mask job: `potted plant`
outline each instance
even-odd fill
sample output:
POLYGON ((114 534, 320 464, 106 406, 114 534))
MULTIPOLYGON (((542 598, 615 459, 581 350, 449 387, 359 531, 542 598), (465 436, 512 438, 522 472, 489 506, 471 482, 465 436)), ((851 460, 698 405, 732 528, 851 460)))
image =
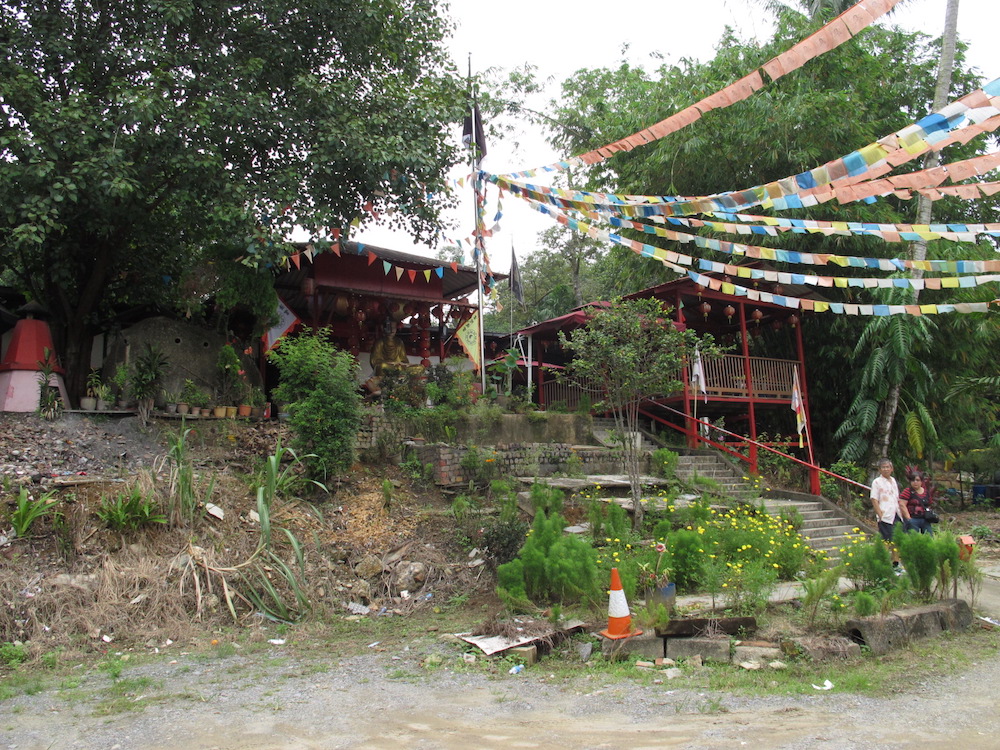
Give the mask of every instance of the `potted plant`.
POLYGON ((189 379, 185 379, 179 396, 178 407, 178 413, 183 414, 187 414, 192 407, 198 408, 195 402, 197 395, 198 388, 193 381, 189 379))
POLYGON ((96 390, 101 384, 101 379, 97 370, 92 369, 88 375, 86 381, 86 395, 80 399, 80 408, 87 411, 94 411, 97 407, 97 395, 96 390))
POLYGON ((113 400, 113 392, 111 386, 108 384, 102 382, 95 387, 96 407, 98 411, 106 411, 113 400))
POLYGON ((163 395, 166 412, 170 414, 178 413, 178 403, 180 400, 179 394, 175 392, 164 390, 163 395))
POLYGON ((226 406, 235 405, 238 399, 243 373, 241 362, 238 354, 233 346, 228 343, 221 347, 217 360, 218 393, 221 404, 226 406))
POLYGON ((265 401, 265 394, 262 388, 251 386, 248 390, 247 400, 251 410, 249 415, 254 419, 262 419, 265 401))
POLYGON ((667 549, 664 543, 656 543, 655 548, 658 555, 655 565, 639 564, 639 583, 641 587, 645 588, 647 601, 664 605, 669 613, 676 600, 676 584, 669 581, 669 570, 662 565, 663 557, 667 549))
POLYGON ((160 348, 147 342, 142 352, 136 357, 129 374, 131 392, 137 402, 140 420, 145 424, 153 407, 154 399, 159 390, 159 383, 168 366, 168 360, 160 348))
POLYGON ((116 369, 111 379, 118 402, 118 406, 121 410, 128 406, 129 372, 129 366, 123 362, 116 369))

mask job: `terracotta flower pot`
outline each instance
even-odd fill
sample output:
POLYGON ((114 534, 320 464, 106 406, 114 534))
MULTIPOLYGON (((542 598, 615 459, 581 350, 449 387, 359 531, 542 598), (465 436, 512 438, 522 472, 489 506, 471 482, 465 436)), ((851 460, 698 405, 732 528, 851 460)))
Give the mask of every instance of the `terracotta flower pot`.
POLYGON ((240 404, 237 409, 237 415, 240 417, 249 417, 251 414, 251 409, 250 405, 246 404, 240 404))
POLYGON ((177 413, 182 414, 189 414, 190 409, 190 405, 186 403, 181 402, 177 404, 177 413))

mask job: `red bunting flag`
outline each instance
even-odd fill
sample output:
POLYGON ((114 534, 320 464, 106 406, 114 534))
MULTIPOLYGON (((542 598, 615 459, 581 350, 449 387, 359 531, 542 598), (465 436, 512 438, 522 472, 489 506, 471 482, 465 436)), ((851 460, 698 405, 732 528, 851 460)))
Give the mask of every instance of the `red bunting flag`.
POLYGON ((408 269, 407 273, 412 284, 415 280, 416 274, 416 270, 412 269, 408 269))
POLYGON ((368 263, 369 267, 372 263, 374 263, 377 258, 377 257, 372 251, 368 251, 368 263))
POLYGON ((450 265, 453 271, 457 273, 458 269, 458 263, 454 261, 450 263, 450 265))
POLYGON ((290 257, 291 261, 295 265, 296 269, 300 269, 300 253, 296 253, 290 257))

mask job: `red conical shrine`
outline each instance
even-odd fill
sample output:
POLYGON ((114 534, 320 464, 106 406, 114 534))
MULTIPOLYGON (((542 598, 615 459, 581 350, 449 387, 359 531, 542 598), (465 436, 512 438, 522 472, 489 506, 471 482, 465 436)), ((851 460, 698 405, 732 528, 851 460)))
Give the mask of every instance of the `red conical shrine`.
MULTIPOLYGON (((34 305, 26 305, 18 311, 29 315, 16 323, 5 357, 0 362, 0 411, 29 412, 39 408, 39 390, 38 375, 47 349, 50 360, 55 360, 54 348, 50 329, 46 321, 30 317, 42 309, 34 305)), ((59 389, 64 405, 68 402, 62 375, 65 370, 57 365, 53 369, 53 374, 49 384, 59 389)))

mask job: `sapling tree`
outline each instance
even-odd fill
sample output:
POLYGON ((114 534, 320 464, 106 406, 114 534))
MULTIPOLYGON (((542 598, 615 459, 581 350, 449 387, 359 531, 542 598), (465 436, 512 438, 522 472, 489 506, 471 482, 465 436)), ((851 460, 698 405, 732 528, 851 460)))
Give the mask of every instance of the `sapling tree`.
POLYGON ((623 461, 629 481, 634 508, 633 529, 640 530, 643 522, 640 476, 641 444, 634 437, 638 432, 640 406, 644 400, 667 395, 681 387, 680 369, 697 344, 703 358, 715 356, 720 352, 709 335, 698 339, 693 331, 677 329, 671 318, 671 310, 656 299, 616 300, 592 313, 585 326, 573 331, 569 338, 560 332, 561 345, 573 354, 564 376, 570 383, 600 391, 604 397, 593 407, 596 412, 608 411, 612 413, 621 442, 623 461))

